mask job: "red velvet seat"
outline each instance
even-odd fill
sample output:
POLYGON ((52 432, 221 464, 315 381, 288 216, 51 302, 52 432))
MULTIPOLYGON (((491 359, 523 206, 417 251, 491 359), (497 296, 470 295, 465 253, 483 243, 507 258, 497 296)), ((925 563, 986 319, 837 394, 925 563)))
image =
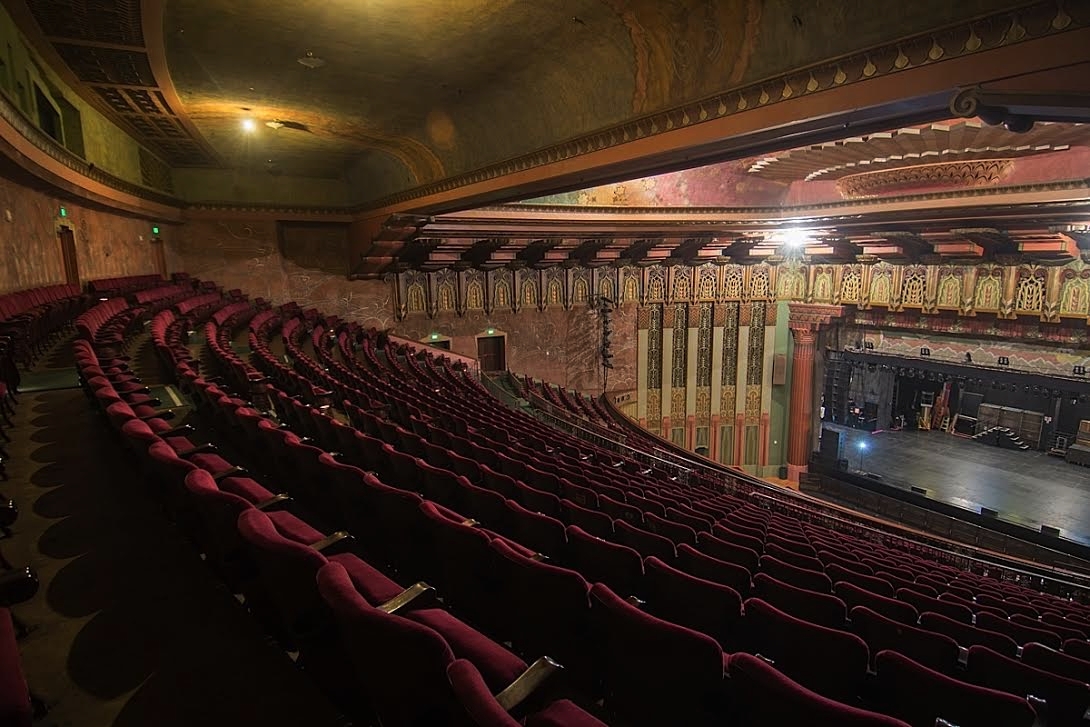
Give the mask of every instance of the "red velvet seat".
POLYGON ((751 598, 745 602, 745 625, 751 649, 756 653, 773 660, 778 670, 807 688, 832 699, 851 700, 858 694, 868 669, 869 651, 865 642, 855 634, 822 626, 794 617, 758 598, 751 598))
POLYGON ((593 690, 598 671, 597 635, 591 624, 589 593, 590 587, 578 572, 528 558, 502 540, 494 539, 490 545, 498 556, 495 565, 500 589, 495 595, 516 618, 510 620, 511 640, 520 653, 540 655, 547 654, 564 665, 576 682, 593 690))
POLYGON ((614 521, 615 541, 638 551, 642 557, 654 556, 671 563, 676 557, 676 549, 673 541, 666 537, 636 527, 623 520, 614 521))
POLYGON ((567 530, 567 546, 566 562, 590 582, 602 582, 618 593, 626 597, 633 595, 644 597, 644 574, 643 559, 639 553, 630 547, 605 540, 572 524, 567 530))
POLYGON ((919 628, 913 624, 907 624, 887 617, 863 605, 852 608, 850 612, 852 631, 861 637, 869 647, 872 657, 881 651, 890 650, 895 651, 929 668, 951 675, 958 666, 960 648, 952 637, 919 628))
POLYGON ((751 573, 755 573, 759 567, 759 561, 760 555, 758 551, 726 541, 714 535, 699 532, 697 547, 700 551, 712 557, 741 566, 751 573))
POLYGON ((370 605, 357 591, 348 573, 340 564, 331 563, 322 567, 316 578, 317 590, 337 621, 343 646, 356 668, 358 687, 364 689, 383 726, 413 727, 456 723, 461 713, 446 675, 446 669, 459 657, 468 659, 478 668, 490 690, 500 691, 525 670, 525 663, 498 645, 438 609, 419 609, 402 616, 385 612, 370 605))
POLYGON ((745 567, 707 555, 685 543, 677 547, 677 556, 676 567, 694 576, 730 587, 741 595, 743 599, 749 596, 752 589, 752 575, 745 567))
POLYGON ((730 587, 694 576, 670 566, 653 556, 644 560, 644 587, 642 597, 646 600, 645 609, 661 618, 714 637, 725 651, 732 651, 741 642, 737 634, 742 618, 742 596, 730 587))
POLYGON ((1083 723, 1083 716, 1090 705, 1090 687, 1087 683, 1059 676, 1034 667, 981 646, 969 647, 966 669, 967 678, 977 684, 1018 696, 1032 695, 1047 702, 1047 722, 1050 727, 1080 727, 1083 723))
POLYGON ((731 654, 727 663, 731 683, 732 701, 739 723, 743 725, 761 725, 771 727, 775 725, 805 725, 839 727, 909 727, 906 723, 891 717, 868 711, 826 698, 796 683, 760 658, 744 653, 731 654))
POLYGON ((689 727, 708 727, 727 724, 727 705, 724 675, 726 656, 714 639, 706 635, 652 616, 619 597, 602 584, 596 584, 590 589, 596 617, 603 639, 601 654, 603 661, 601 672, 606 696, 606 706, 634 727, 660 727, 664 725, 685 725, 689 727))
POLYGON ((30 727, 34 714, 28 686, 23 673, 20 653, 10 612, 7 608, 0 608, 0 724, 13 727, 30 727))
POLYGON ((562 511, 561 515, 568 525, 574 525, 591 534, 600 538, 609 539, 614 537, 613 523, 612 519, 608 514, 595 510, 589 509, 569 500, 561 499, 562 511))
POLYGON ((456 696, 472 725, 476 727, 561 727, 608 727, 570 700, 562 699, 554 701, 528 715, 523 722, 512 716, 496 698, 476 667, 469 660, 457 659, 447 667, 447 675, 456 696))
POLYGON ((825 573, 797 567, 769 555, 763 555, 760 560, 760 570, 776 579, 790 584, 796 587, 824 594, 832 593, 832 581, 825 573))
POLYGON ((512 499, 506 499, 505 504, 512 529, 512 535, 516 541, 554 560, 561 560, 566 557, 567 542, 566 529, 564 523, 555 518, 528 510, 512 499))
POLYGON ((923 666, 894 651, 882 651, 875 658, 877 670, 876 699, 878 707, 884 712, 906 721, 913 727, 934 727, 936 719, 942 718, 959 727, 1032 727, 1037 715, 1026 700, 997 690, 966 683, 923 666))
POLYGON ((886 617, 905 624, 914 626, 918 621, 919 614, 911 604, 895 599, 876 594, 849 582, 842 581, 834 584, 833 590, 835 595, 845 602, 846 606, 850 609, 856 606, 864 606, 886 617))
POLYGON ((896 599, 904 601, 914 606, 920 613, 929 612, 943 615, 947 618, 969 625, 973 620, 973 612, 968 608, 962 605, 924 595, 908 589, 900 589, 896 591, 896 599))
POLYGON ((1023 646, 1021 657, 1023 663, 1049 672, 1054 674, 1086 683, 1090 683, 1090 661, 1054 649, 1040 643, 1029 643, 1023 646))
POLYGON ((1002 633, 1012 637, 1020 646, 1033 642, 1037 642, 1054 649, 1060 649, 1063 640, 1053 632, 1039 628, 1024 625, 987 613, 981 612, 976 615, 976 627, 1002 633))
POLYGON ((1011 638, 1005 634, 976 627, 950 618, 944 615, 930 612, 923 612, 920 618, 920 627, 929 631, 944 634, 954 639, 962 648, 968 648, 974 645, 981 645, 986 646, 1005 655, 1015 656, 1019 645, 1011 638))
POLYGON ((1063 652, 1077 658, 1090 661, 1090 641, 1074 639, 1069 639, 1064 642, 1063 647, 1063 652))
POLYGON ((754 593, 757 597, 794 616, 812 623, 836 629, 844 629, 847 616, 847 605, 839 598, 830 594, 810 591, 779 580, 766 573, 758 573, 753 577, 754 593))

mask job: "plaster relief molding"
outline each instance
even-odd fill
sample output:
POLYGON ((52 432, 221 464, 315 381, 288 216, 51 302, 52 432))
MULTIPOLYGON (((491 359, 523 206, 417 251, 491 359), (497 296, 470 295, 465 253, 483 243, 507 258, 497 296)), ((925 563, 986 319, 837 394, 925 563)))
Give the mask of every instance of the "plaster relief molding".
POLYGON ((1001 159, 968 162, 956 162, 909 167, 847 176, 837 181, 837 188, 846 196, 852 198, 871 197, 899 189, 929 187, 983 187, 997 185, 1013 168, 1013 159, 1001 159))
POLYGON ((830 325, 833 321, 842 318, 849 309, 844 305, 826 305, 795 303, 790 303, 788 324, 790 329, 795 330, 816 332, 823 327, 830 325))

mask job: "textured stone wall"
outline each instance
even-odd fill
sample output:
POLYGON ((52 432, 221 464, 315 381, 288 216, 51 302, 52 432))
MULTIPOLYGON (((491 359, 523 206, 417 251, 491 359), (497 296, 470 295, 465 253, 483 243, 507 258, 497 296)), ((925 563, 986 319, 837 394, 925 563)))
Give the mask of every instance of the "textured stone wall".
MULTIPOLYGON (((592 393, 601 389, 597 355, 600 331, 596 318, 582 305, 569 310, 559 309, 495 312, 472 311, 460 316, 448 312, 433 319, 414 313, 399 323, 394 316, 393 282, 348 280, 346 227, 339 225, 297 225, 255 220, 203 220, 186 223, 168 245, 168 267, 258 296, 279 304, 289 300, 371 326, 394 329, 395 334, 419 341, 435 333, 451 338, 451 351, 476 358, 476 337, 491 328, 507 336, 507 366, 512 371, 592 393)), ((609 390, 635 388, 636 371, 636 345, 635 304, 628 304, 615 311, 613 343, 615 369, 609 373, 609 390)))
MULTIPOLYGON (((0 176, 0 276, 0 292, 65 282, 64 269, 58 233, 58 225, 67 224, 74 231, 80 276, 83 281, 99 278, 154 273, 156 269, 155 253, 150 239, 152 223, 145 220, 88 208, 23 186, 0 176), (68 216, 60 219, 59 211, 63 205, 68 216)), ((161 236, 168 240, 173 230, 162 226, 161 236)))

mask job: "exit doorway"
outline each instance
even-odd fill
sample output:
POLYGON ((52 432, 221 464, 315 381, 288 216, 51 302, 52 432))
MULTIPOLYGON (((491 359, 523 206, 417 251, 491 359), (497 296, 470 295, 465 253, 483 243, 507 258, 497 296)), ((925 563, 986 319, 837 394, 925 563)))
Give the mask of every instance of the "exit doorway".
POLYGON ((505 343, 506 336, 501 335, 481 336, 477 338, 477 356, 482 371, 499 371, 506 370, 505 343))
POLYGON ((79 285, 80 281, 78 265, 78 260, 75 243, 74 234, 71 228, 67 226, 61 226, 58 230, 58 237, 60 241, 66 283, 70 285, 79 285))

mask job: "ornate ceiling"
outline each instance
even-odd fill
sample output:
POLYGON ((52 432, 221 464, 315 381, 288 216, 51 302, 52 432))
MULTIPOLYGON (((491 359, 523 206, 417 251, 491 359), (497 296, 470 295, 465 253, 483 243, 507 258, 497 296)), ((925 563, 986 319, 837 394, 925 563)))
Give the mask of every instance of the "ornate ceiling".
MULTIPOLYGON (((2 0, 23 29, 85 96, 175 167, 214 167, 283 176, 343 179, 360 202, 477 179, 499 170, 516 170, 751 108, 1089 24, 1090 10, 1082 3, 1017 0, 918 0, 910 4, 862 0, 782 4, 750 0, 574 0, 564 3, 527 3, 514 0, 368 0, 299 0, 293 3, 247 0, 2 0), (255 124, 251 133, 241 131, 244 118, 255 124)), ((862 194, 875 185, 856 185, 862 194)))

